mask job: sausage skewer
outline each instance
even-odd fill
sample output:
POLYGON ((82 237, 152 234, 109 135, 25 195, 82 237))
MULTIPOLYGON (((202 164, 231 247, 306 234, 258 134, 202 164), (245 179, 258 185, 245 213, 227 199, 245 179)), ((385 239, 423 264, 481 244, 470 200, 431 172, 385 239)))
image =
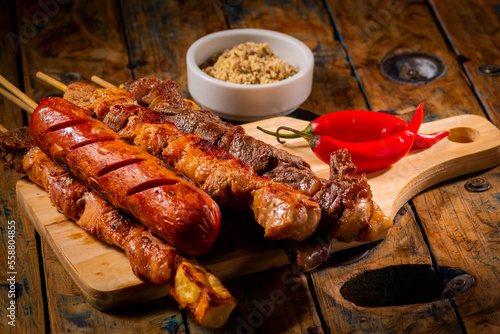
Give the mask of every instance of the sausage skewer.
POLYGON ((34 144, 27 128, 21 128, 7 133, 7 129, 0 124, 0 155, 11 168, 15 167, 18 172, 25 173, 34 182, 44 188, 48 192, 52 202, 60 212, 73 219, 78 225, 91 234, 108 243, 119 247, 125 251, 136 276, 145 278, 158 285, 170 283, 169 292, 183 307, 191 312, 196 322, 200 325, 210 327, 219 327, 223 325, 236 304, 235 300, 215 276, 197 264, 194 259, 186 259, 173 247, 161 241, 141 224, 125 213, 115 208, 95 192, 90 190, 58 164, 53 161, 34 144), (198 298, 192 299, 192 291, 198 291, 198 298))
POLYGON ((88 116, 80 108, 61 98, 53 97, 42 100, 31 116, 30 131, 34 140, 41 149, 57 162, 65 164, 77 178, 103 196, 115 206, 130 213, 161 238, 186 254, 199 255, 206 253, 213 245, 220 230, 220 211, 216 203, 206 194, 176 172, 166 169, 161 161, 140 149, 125 142, 116 133, 105 126, 99 121, 88 116))
MULTIPOLYGON (((220 213, 218 205, 205 193, 174 171, 166 169, 160 160, 125 142, 113 131, 106 127, 99 121, 87 116, 83 111, 62 98, 46 98, 34 109, 30 124, 31 135, 40 148, 54 160, 67 166, 77 178, 104 197, 115 206, 128 212, 150 229, 158 236, 186 254, 199 255, 206 253, 214 244, 220 230, 220 213)), ((22 98, 25 103, 33 106, 38 105, 5 79, 0 76, 0 82, 14 94, 22 98)))
MULTIPOLYGON (((229 205, 236 209, 251 210, 257 222, 264 227, 264 236, 271 239, 288 239, 300 241, 311 235, 315 231, 321 216, 318 204, 306 195, 288 186, 276 183, 265 177, 256 175, 251 168, 221 149, 214 147, 198 136, 181 133, 172 123, 159 118, 160 115, 136 104, 132 95, 124 90, 96 89, 91 85, 74 83, 69 86, 72 90, 79 89, 95 94, 87 97, 92 101, 82 106, 88 113, 98 118, 124 138, 132 141, 147 152, 165 161, 168 165, 184 174, 215 200, 220 205, 229 205)), ((67 94, 65 98, 71 101, 67 94)), ((36 76, 43 79, 41 74, 36 76)))
MULTIPOLYGON (((307 188, 311 191, 316 191, 313 199, 317 200, 322 210, 322 221, 318 232, 314 239, 321 238, 323 242, 319 244, 315 241, 309 242, 306 252, 301 244, 301 258, 308 252, 313 254, 304 256, 316 257, 315 263, 319 264, 328 257, 330 244, 334 238, 347 242, 352 240, 363 241, 373 241, 384 231, 390 227, 392 223, 372 200, 369 186, 363 176, 357 180, 352 180, 347 175, 356 169, 350 162, 348 154, 342 150, 332 155, 330 180, 321 180, 322 184, 320 189, 307 188), (319 252, 324 255, 320 257, 316 256, 319 252)), ((193 122, 209 112, 195 109, 189 105, 184 105, 179 96, 175 94, 175 83, 170 81, 162 82, 144 78, 125 84, 132 87, 148 103, 160 110, 157 113, 164 116, 156 116, 156 123, 172 121, 176 124, 180 124, 183 132, 193 131, 208 139, 213 135, 212 131, 224 131, 222 138, 233 136, 233 141, 242 140, 249 143, 246 148, 263 144, 248 136, 237 127, 227 126, 228 130, 221 129, 227 127, 217 119, 204 120, 195 126, 193 122), (143 90, 139 85, 144 82, 145 87, 143 90), (151 80, 154 87, 147 86, 151 80)), ((103 89, 99 93, 95 92, 89 87, 85 88, 83 84, 76 83, 69 86, 65 98, 72 100, 87 109, 91 109, 95 105, 99 105, 99 98, 107 94, 112 95, 111 91, 103 89)), ((307 168, 286 154, 281 157, 296 167, 288 166, 293 170, 305 172, 307 168)), ((115 111, 107 113, 110 106, 103 102, 106 111, 102 114, 105 118, 111 115, 110 119, 116 120, 119 113, 115 111)), ((286 178, 293 180, 293 173, 287 174, 285 179, 276 178, 277 182, 287 182, 286 178)), ((116 99, 123 99, 126 95, 122 89, 121 97, 119 91, 115 89, 116 99)), ((114 129, 127 136, 135 131, 122 130, 118 127, 114 129)), ((309 265, 300 265, 306 271, 313 268, 309 265)), ((300 180, 297 186, 299 189, 305 184, 300 180)), ((126 96, 125 100, 137 103, 126 96)), ((105 83, 109 87, 115 87, 113 84, 105 83)), ((279 151, 271 154, 279 156, 279 151)), ((218 139, 219 144, 225 140, 218 139)), ((125 128, 131 128, 129 123, 125 128)), ((102 115, 98 110, 97 115, 102 115)), ((101 108, 97 106, 93 110, 101 108)))

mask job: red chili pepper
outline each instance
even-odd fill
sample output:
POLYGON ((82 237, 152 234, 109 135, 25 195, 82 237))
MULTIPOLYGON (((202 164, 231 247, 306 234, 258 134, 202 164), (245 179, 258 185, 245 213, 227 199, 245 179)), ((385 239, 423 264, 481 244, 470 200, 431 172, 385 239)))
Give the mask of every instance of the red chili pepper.
POLYGON ((305 138, 309 143, 315 154, 324 162, 329 163, 331 153, 342 148, 347 148, 359 172, 370 172, 386 168, 398 161, 408 153, 412 146, 416 137, 423 118, 423 104, 419 104, 412 121, 408 124, 402 120, 404 127, 396 124, 392 118, 392 123, 386 120, 389 118, 376 117, 372 114, 387 115, 380 113, 353 111, 349 113, 351 117, 345 117, 343 124, 339 121, 330 123, 331 127, 327 127, 327 122, 317 122, 315 127, 311 124, 311 130, 321 132, 328 129, 329 133, 335 124, 335 138, 327 135, 314 135, 310 133, 298 131, 287 127, 279 127, 275 133, 278 139, 285 136, 279 134, 279 130, 284 129, 291 131, 298 136, 305 138), (394 131, 399 127, 400 131, 394 131), (358 116, 362 114, 365 118, 358 116), (345 124, 350 122, 353 124, 345 124))
MULTIPOLYGON (((386 113, 360 110, 344 110, 346 111, 333 112, 322 116, 309 123, 307 127, 300 132, 313 135, 326 135, 342 141, 355 143, 368 142, 382 139, 399 132, 406 128, 409 125, 405 121, 395 116, 386 113)), ((449 131, 441 131, 430 134, 424 134, 418 133, 411 149, 421 149, 428 148, 449 135, 449 131)), ((300 138, 299 134, 293 133, 291 134, 280 134, 280 138, 300 138)), ((276 135, 276 133, 260 128, 260 130, 271 135, 276 135)))

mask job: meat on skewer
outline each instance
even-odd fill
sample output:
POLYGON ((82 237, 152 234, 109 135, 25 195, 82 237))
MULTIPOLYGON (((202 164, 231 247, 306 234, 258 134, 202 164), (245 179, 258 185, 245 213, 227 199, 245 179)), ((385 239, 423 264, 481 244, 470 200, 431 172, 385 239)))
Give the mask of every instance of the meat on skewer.
POLYGON ((370 188, 363 174, 359 179, 352 179, 348 176, 356 172, 355 166, 351 164, 350 156, 344 152, 337 152, 331 157, 329 181, 317 177, 303 159, 247 135, 243 128, 224 122, 208 110, 194 110, 192 103, 182 98, 177 83, 171 80, 161 80, 154 78, 137 78, 124 84, 124 89, 132 93, 139 103, 149 109, 162 113, 184 133, 194 133, 239 158, 249 165, 260 175, 264 175, 279 183, 287 184, 308 194, 318 201, 322 212, 322 219, 318 227, 319 232, 309 238, 306 243, 301 243, 298 248, 294 248, 292 258, 299 257, 299 266, 306 271, 312 268, 304 263, 322 263, 327 257, 333 238, 345 242, 354 240, 364 242, 372 241, 392 226, 392 222, 372 200, 370 188), (297 254, 296 249, 302 249, 297 254), (317 260, 311 261, 313 257, 317 260))
POLYGON ((177 83, 171 80, 161 80, 154 78, 140 78, 124 83, 124 89, 132 93, 139 104, 151 110, 161 113, 184 133, 193 133, 228 152, 252 167, 258 175, 264 175, 276 182, 286 184, 306 193, 319 202, 322 213, 321 229, 328 231, 330 236, 346 242, 353 240, 360 241, 372 241, 373 237, 388 229, 393 224, 373 202, 370 188, 364 176, 354 179, 348 177, 356 171, 347 153, 336 154, 332 159, 330 180, 324 180, 316 176, 302 158, 256 139, 246 134, 243 128, 226 123, 206 109, 196 110, 182 97, 177 83), (360 229, 337 226, 343 222, 355 222, 355 226, 364 228, 360 229), (377 221, 371 221, 374 216, 377 221))
POLYGON ((65 97, 68 101, 74 102, 84 110, 98 118, 124 138, 128 139, 149 153, 162 159, 171 167, 183 173, 221 205, 228 205, 237 209, 252 210, 256 220, 265 230, 265 237, 279 240, 286 239, 302 241, 315 231, 321 216, 320 210, 317 202, 312 200, 306 195, 286 185, 276 183, 266 177, 256 175, 250 167, 219 148, 215 147, 196 135, 182 133, 169 121, 164 119, 164 115, 139 106, 131 94, 122 89, 95 89, 95 86, 79 83, 73 83, 68 86, 65 97), (89 96, 88 101, 77 100, 77 96, 89 96))
MULTIPOLYGON (((191 105, 182 99, 175 81, 161 81, 156 79, 141 78, 126 84, 129 89, 142 99, 143 104, 160 111, 162 116, 135 117, 143 111, 135 107, 123 108, 115 106, 136 105, 136 101, 122 89, 97 89, 91 85, 77 83, 69 84, 64 97, 85 109, 93 111, 108 125, 133 140, 139 136, 133 132, 139 130, 138 123, 143 129, 172 121, 184 132, 193 131, 216 145, 228 141, 230 137, 241 137, 254 144, 243 147, 242 157, 254 155, 262 158, 279 155, 289 173, 279 174, 275 171, 267 176, 275 176, 274 181, 282 182, 303 190, 304 183, 296 182, 296 178, 307 179, 304 175, 312 172, 306 163, 296 162, 302 160, 245 134, 242 128, 225 123, 207 110, 193 110, 191 105), (271 150, 276 153, 260 154, 263 150, 271 150), (130 118, 134 119, 133 123, 135 127, 127 123, 130 118), (218 141, 213 138, 226 138, 218 141), (298 169, 308 172, 297 172, 298 169), (247 152, 254 150, 252 154, 247 152)), ((371 192, 364 176, 354 181, 349 176, 355 169, 346 153, 341 151, 333 154, 330 180, 319 179, 315 176, 310 180, 321 180, 321 187, 308 188, 322 209, 322 220, 319 228, 321 232, 309 238, 308 242, 292 248, 294 253, 299 249, 301 254, 296 254, 291 258, 303 258, 301 268, 306 271, 314 268, 304 263, 322 263, 328 256, 333 237, 346 242, 353 240, 362 241, 372 241, 393 224, 371 199, 371 192), (315 257, 314 261, 304 259, 315 257), (327 241, 317 242, 318 238, 327 241)), ((162 137, 163 131, 156 131, 153 139, 167 145, 167 140, 162 137)), ((148 143, 137 143, 148 150, 148 143)), ((153 131, 143 131, 151 134, 153 131)))
POLYGON ((176 172, 167 169, 161 161, 135 146, 128 144, 115 133, 99 121, 87 116, 83 111, 64 99, 52 97, 42 100, 31 116, 30 132, 36 144, 54 160, 67 166, 75 176, 114 205, 132 215, 159 237, 187 255, 201 255, 210 250, 216 239, 220 230, 220 213, 218 205, 206 194, 176 172))
POLYGON ((31 138, 28 128, 22 128, 0 135, 0 159, 6 166, 26 175, 34 182, 48 191, 51 201, 59 211, 75 221, 81 228, 100 239, 125 251, 135 275, 140 278, 144 278, 157 285, 170 284, 169 290, 172 295, 182 306, 190 311, 198 324, 210 327, 221 327, 237 303, 229 292, 214 275, 196 263, 195 259, 182 257, 178 250, 159 239, 141 224, 121 210, 117 209, 66 171, 63 167, 52 160, 35 145, 31 138), (192 291, 198 291, 198 299, 192 299, 192 291))

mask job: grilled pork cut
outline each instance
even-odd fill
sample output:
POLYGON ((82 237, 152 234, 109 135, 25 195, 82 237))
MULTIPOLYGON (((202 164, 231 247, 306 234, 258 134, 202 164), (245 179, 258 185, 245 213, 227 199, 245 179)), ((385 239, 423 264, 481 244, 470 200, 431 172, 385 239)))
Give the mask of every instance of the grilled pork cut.
MULTIPOLYGON (((296 262, 305 271, 311 270, 328 258, 331 245, 334 239, 346 242, 354 240, 365 242, 374 240, 383 232, 391 227, 392 223, 372 200, 370 188, 365 178, 351 179, 350 175, 355 171, 346 152, 335 152, 332 157, 330 180, 319 179, 303 159, 247 135, 241 127, 225 123, 208 110, 195 108, 191 100, 183 100, 176 82, 169 80, 159 80, 155 78, 139 78, 124 85, 134 96, 123 90, 98 89, 90 85, 76 83, 69 85, 65 98, 77 104, 83 108, 96 110, 96 114, 104 118, 104 122, 124 136, 131 138, 130 134, 122 129, 133 126, 128 124, 130 117, 136 125, 143 123, 165 124, 171 122, 184 134, 195 134, 236 157, 254 169, 255 173, 271 179, 276 183, 284 184, 309 195, 317 202, 321 210, 321 220, 316 232, 306 240, 289 248, 290 260, 303 259, 296 262), (125 107, 126 104, 146 106, 162 116, 134 117, 143 112, 133 107, 125 107)), ((161 131, 156 131, 154 140, 160 142, 169 140, 160 138, 161 131)), ((142 147, 148 147, 147 143, 141 143, 142 147)))
POLYGON ((252 168, 223 150, 212 145, 195 134, 184 134, 162 114, 147 109, 138 105, 132 95, 127 91, 118 89, 92 89, 93 86, 80 83, 72 83, 68 88, 64 98, 73 102, 101 120, 123 138, 130 140, 147 152, 163 160, 169 166, 184 174, 209 195, 220 205, 227 205, 240 210, 252 210, 256 221, 264 228, 264 236, 271 239, 279 240, 286 239, 300 241, 310 236, 316 229, 321 217, 321 212, 317 202, 301 192, 294 189, 287 185, 276 183, 266 177, 256 175, 252 168))
POLYGON ((36 146, 31 138, 28 128, 24 127, 0 135, 0 159, 6 166, 26 175, 35 183, 47 190, 52 203, 59 211, 75 221, 83 229, 99 239, 124 250, 134 273, 137 277, 146 279, 157 285, 170 284, 169 291, 181 306, 191 311, 195 320, 198 325, 217 328, 223 325, 236 305, 236 301, 229 292, 216 277, 205 268, 196 263, 196 259, 183 257, 178 250, 154 236, 145 226, 121 210, 117 209, 96 193, 87 187, 62 167, 51 159, 36 146))
POLYGON ((91 234, 108 243, 119 247, 125 251, 130 261, 133 271, 137 276, 146 278, 155 284, 164 284, 170 281, 173 269, 180 255, 176 249, 161 241, 153 235, 141 224, 122 211, 115 208, 94 192, 90 190, 64 168, 52 160, 32 142, 28 128, 21 128, 5 134, 0 134, 0 142, 3 152, 2 156, 5 160, 6 152, 16 152, 15 164, 23 168, 16 170, 27 175, 34 182, 46 190, 54 206, 62 213, 75 221, 82 228, 91 234))

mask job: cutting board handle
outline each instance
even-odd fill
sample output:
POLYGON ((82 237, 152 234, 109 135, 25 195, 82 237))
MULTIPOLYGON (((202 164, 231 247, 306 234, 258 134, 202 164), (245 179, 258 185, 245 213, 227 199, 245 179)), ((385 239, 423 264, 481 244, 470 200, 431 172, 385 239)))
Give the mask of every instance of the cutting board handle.
POLYGON ((430 148, 421 150, 413 150, 403 159, 391 167, 381 171, 368 174, 368 179, 374 195, 374 199, 392 219, 403 205, 414 196, 428 188, 439 183, 459 176, 494 167, 500 164, 500 130, 483 117, 475 115, 462 115, 422 124, 420 133, 431 133, 445 130, 449 131, 450 135, 430 148))

